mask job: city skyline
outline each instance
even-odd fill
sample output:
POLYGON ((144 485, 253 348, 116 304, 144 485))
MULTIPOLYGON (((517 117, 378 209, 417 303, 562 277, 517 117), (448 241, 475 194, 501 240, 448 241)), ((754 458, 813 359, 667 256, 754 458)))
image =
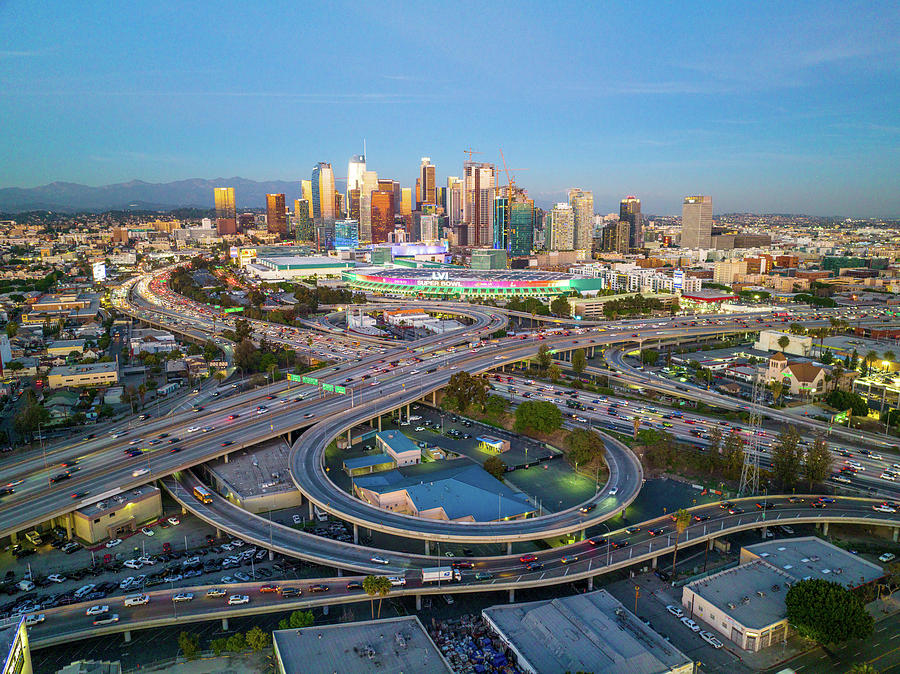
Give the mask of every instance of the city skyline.
POLYGON ((287 4, 216 15, 218 48, 207 50, 203 8, 188 11, 163 2, 136 15, 110 15, 98 7, 6 5, 0 12, 0 24, 10 39, 0 55, 0 84, 10 93, 0 103, 6 129, 0 148, 8 160, 0 169, 0 187, 24 187, 64 181, 96 185, 139 179, 154 182, 235 174, 258 180, 302 178, 318 160, 341 167, 368 142, 367 161, 380 173, 413 187, 422 155, 437 166, 437 185, 460 171, 466 147, 480 151, 472 160, 501 166, 500 147, 514 166, 530 169, 518 180, 541 205, 559 202, 573 185, 593 192, 596 204, 614 207, 624 194, 639 194, 645 213, 677 214, 685 194, 713 194, 722 213, 743 211, 886 217, 900 215, 900 195, 895 178, 898 155, 898 11, 896 5, 872 3, 851 8, 839 3, 761 7, 721 4, 695 15, 660 4, 637 8, 614 4, 587 15, 576 5, 523 5, 520 12, 468 7, 457 17, 426 7, 412 14, 404 5, 297 8, 287 4), (336 51, 265 47, 270 23, 298 27, 297 39, 323 34, 334 37, 336 51), (608 49, 601 60, 594 54, 595 39, 624 35, 633 49, 608 49), (498 42, 491 28, 501 16, 524 41, 498 42), (357 17, 349 26, 336 18, 347 12, 357 17), (411 65, 432 63, 426 74, 411 65))

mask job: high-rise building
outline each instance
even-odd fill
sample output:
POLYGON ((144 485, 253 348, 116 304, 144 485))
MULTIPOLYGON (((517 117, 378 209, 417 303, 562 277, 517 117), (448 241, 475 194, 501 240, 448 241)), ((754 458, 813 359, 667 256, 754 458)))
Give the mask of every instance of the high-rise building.
POLYGON ((551 209, 551 231, 548 249, 557 251, 574 250, 574 213, 572 207, 567 203, 558 203, 551 209))
POLYGON ((458 225, 463 221, 464 208, 463 204, 464 190, 464 182, 457 177, 448 177, 447 186, 447 193, 445 209, 448 216, 451 227, 458 225))
POLYGON ((493 215, 493 200, 496 184, 496 169, 492 164, 467 161, 463 164, 464 180, 463 218, 467 226, 467 245, 492 245, 493 232, 491 224, 493 215))
POLYGON ((282 193, 278 194, 266 194, 266 212, 267 232, 277 234, 284 236, 287 234, 287 226, 285 202, 285 195, 282 193))
POLYGON ((337 250, 351 250, 357 248, 359 244, 359 225, 358 221, 351 219, 336 220, 334 226, 334 248, 337 250))
POLYGON ((616 252, 622 254, 628 253, 630 246, 629 242, 630 236, 631 226, 629 222, 624 220, 620 220, 608 224, 601 230, 601 249, 606 252, 616 252))
POLYGON ((629 243, 628 245, 631 250, 642 248, 644 244, 643 223, 640 200, 634 196, 628 196, 620 201, 620 214, 619 219, 629 223, 629 243))
POLYGON ((430 157, 422 157, 419 172, 420 198, 420 203, 436 203, 436 196, 435 192, 436 182, 436 168, 431 162, 430 157))
POLYGON ((593 194, 589 191, 573 188, 568 193, 569 204, 572 208, 574 221, 574 249, 579 250, 591 251, 593 234, 593 194))
POLYGON ((440 217, 436 215, 429 215, 419 214, 416 218, 418 222, 418 234, 417 238, 422 241, 435 241, 440 239, 440 217))
POLYGON ((368 244, 373 242, 371 223, 371 193, 377 189, 378 183, 377 171, 366 170, 363 175, 360 196, 360 231, 359 235, 361 243, 368 244))
POLYGON ((335 191, 334 196, 334 214, 336 219, 343 218, 345 214, 344 209, 344 196, 342 193, 335 191))
POLYGON ((333 169, 329 163, 319 162, 314 168, 312 174, 312 192, 313 216, 317 224, 332 224, 335 219, 335 189, 333 169))
POLYGON ((394 217, 393 190, 382 190, 378 189, 371 193, 371 243, 384 243, 388 241, 394 230, 394 217))
POLYGON ((361 190, 358 188, 348 190, 348 217, 351 219, 355 219, 359 222, 360 210, 360 202, 361 190))
POLYGON ((400 214, 404 216, 412 215, 412 192, 411 188, 401 188, 401 201, 400 214))
POLYGON ((222 188, 214 188, 214 196, 216 216, 217 235, 233 235, 237 233, 237 223, 234 188, 226 187, 222 188))
POLYGON ((313 217, 313 213, 312 180, 301 180, 301 200, 305 200, 309 209, 308 216, 311 220, 313 217))
POLYGON ((493 248, 505 250, 508 242, 509 224, 509 200, 507 194, 495 196, 493 202, 493 248))
POLYGON ((697 195, 684 198, 682 213, 682 226, 681 247, 686 248, 712 248, 712 200, 710 196, 697 195))
POLYGON ((530 255, 533 248, 535 216, 534 201, 521 194, 514 197, 510 207, 509 220, 509 232, 506 250, 509 257, 518 257, 530 255))
POLYGON ((315 238, 315 231, 313 226, 313 222, 309 215, 309 207, 308 202, 304 199, 296 199, 294 206, 294 216, 295 238, 302 241, 313 241, 315 238))
POLYGON ((366 170, 366 159, 365 155, 353 155, 349 161, 347 179, 347 187, 348 191, 355 189, 360 189, 362 182, 363 175, 366 170))

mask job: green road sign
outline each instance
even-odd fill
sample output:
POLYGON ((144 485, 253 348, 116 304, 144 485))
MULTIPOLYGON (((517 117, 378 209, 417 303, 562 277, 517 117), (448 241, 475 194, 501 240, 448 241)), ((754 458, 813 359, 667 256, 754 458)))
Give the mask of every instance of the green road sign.
POLYGON ((318 385, 318 381, 317 379, 312 377, 304 376, 301 381, 307 384, 318 385))
POLYGON ((232 313, 243 312, 244 308, 245 307, 232 307, 224 309, 224 313, 232 313))
POLYGON ((346 390, 344 386, 335 385, 334 388, 334 392, 341 394, 346 394, 346 390))
POLYGON ((330 384, 327 384, 323 383, 322 386, 323 391, 332 392, 334 392, 334 386, 330 384))
POLYGON ((303 378, 301 375, 292 374, 288 374, 287 377, 289 381, 300 382, 302 382, 303 378))

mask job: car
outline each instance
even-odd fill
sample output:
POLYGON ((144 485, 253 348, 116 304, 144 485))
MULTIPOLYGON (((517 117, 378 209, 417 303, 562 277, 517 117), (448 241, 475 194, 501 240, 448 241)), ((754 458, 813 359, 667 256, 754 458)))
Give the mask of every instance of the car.
POLYGON ((688 617, 682 617, 680 621, 693 632, 699 632, 701 629, 699 625, 688 617))
POLYGON ((176 526, 180 524, 180 520, 177 516, 174 516, 167 518, 168 523, 174 526, 176 526))
POLYGON ((45 621, 46 617, 45 614, 31 614, 25 616, 25 626, 30 627, 36 625, 45 621))
POLYGON ((520 556, 519 561, 524 564, 525 564, 537 561, 537 556, 532 554, 520 556))
POLYGON ((474 568, 474 563, 467 561, 456 561, 451 563, 451 567, 455 569, 470 569, 474 568))
POLYGON ((569 555, 571 556, 566 556, 561 559, 561 563, 564 564, 569 564, 577 562, 579 558, 577 555, 569 555))
POLYGON ((93 621, 93 625, 102 625, 115 623, 119 621, 119 614, 105 614, 97 618, 93 621))
POLYGON ((585 514, 592 512, 597 506, 596 502, 582 506, 579 510, 580 513, 585 514))
POLYGON ((588 543, 592 546, 605 545, 609 542, 607 538, 596 536, 588 539, 588 543))
POLYGON ((141 533, 147 536, 151 537, 155 535, 155 532, 149 527, 146 526, 141 528, 141 533))
POLYGON ((453 596, 449 594, 445 594, 441 596, 448 605, 452 605, 454 602, 453 596))
POLYGON ((814 508, 821 509, 826 508, 827 504, 825 502, 821 501, 815 501, 810 504, 810 506, 814 508))
POLYGON ((648 534, 651 536, 658 536, 663 534, 665 529, 661 528, 656 528, 654 529, 648 529, 648 534))
POLYGON ((109 611, 109 605, 94 605, 85 610, 85 616, 93 616, 100 615, 109 611))
POLYGON ((363 589, 363 584, 358 581, 351 581, 347 583, 346 590, 359 590, 363 589))
POLYGON ((674 616, 680 618, 684 616, 684 612, 682 607, 675 605, 667 605, 666 608, 667 611, 674 616))
POLYGON ((717 649, 722 648, 723 646, 722 642, 717 639, 712 633, 705 631, 700 631, 699 636, 710 645, 717 649))
POLYGON ((635 526, 627 527, 625 530, 626 533, 630 535, 634 534, 640 531, 641 530, 641 526, 633 525, 635 526))
POLYGON ((149 603, 150 599, 149 595, 141 593, 143 594, 128 595, 124 599, 124 606, 132 606, 143 605, 149 603))
POLYGON ((791 503, 800 503, 804 502, 804 498, 800 497, 793 496, 788 498, 788 502, 791 503))
POLYGON ((206 593, 206 597, 210 597, 212 598, 225 596, 227 592, 223 589, 219 588, 210 588, 206 593))
POLYGON ((618 488, 616 487, 612 487, 608 493, 609 496, 613 496, 617 495, 618 492, 618 488))
POLYGON ((387 565, 390 563, 389 560, 383 557, 377 555, 370 557, 370 561, 378 564, 387 565))
POLYGON ((84 491, 79 491, 71 494, 71 498, 76 499, 78 499, 86 497, 89 493, 90 492, 84 491))
POLYGON ((196 426, 192 426, 193 427, 189 427, 187 430, 188 433, 192 433, 196 432, 200 430, 200 427, 196 426))
POLYGON ((544 568, 544 564, 539 562, 533 562, 526 565, 526 570, 533 571, 540 570, 544 568))
POLYGON ((229 440, 221 442, 220 444, 223 448, 224 447, 230 446, 234 444, 233 441, 229 440))
POLYGON ((320 593, 329 591, 329 586, 324 584, 313 584, 308 587, 308 591, 312 593, 320 593))
POLYGON ((303 520, 301 515, 297 514, 292 515, 292 520, 293 524, 298 525, 302 524, 303 520))
POLYGON ((490 580, 495 576, 491 573, 486 571, 476 572, 475 576, 476 580, 490 580))
POLYGON ((623 539, 618 541, 613 541, 610 546, 614 549, 617 549, 630 546, 630 541, 627 539, 623 539))
POLYGON ((234 574, 235 578, 243 582, 249 582, 250 580, 250 576, 240 571, 236 571, 234 574))
POLYGON ((710 515, 706 514, 697 514, 693 516, 693 520, 696 522, 701 522, 706 521, 710 519, 710 515))
POLYGON ((144 565, 136 559, 130 559, 123 562, 123 566, 130 569, 137 570, 141 569, 144 565))
POLYGON ((194 597, 193 593, 189 592, 184 592, 173 595, 172 601, 176 603, 187 602, 192 601, 194 597))
POLYGON ((670 573, 658 568, 654 570, 654 574, 662 581, 667 582, 670 580, 670 573))
POLYGON ((878 561, 885 563, 890 562, 896 558, 895 554, 891 553, 885 553, 878 557, 878 561))
POLYGON ((181 581, 183 579, 183 575, 179 573, 172 573, 174 574, 169 574, 164 577, 164 583, 172 583, 181 581))
POLYGON ((61 583, 67 580, 66 576, 59 574, 52 574, 47 577, 47 580, 53 583, 61 583))
POLYGON ((250 599, 249 595, 231 595, 228 600, 228 605, 237 605, 249 603, 250 599))
POLYGON ((305 419, 314 417, 312 413, 305 413, 304 416, 305 419))
POLYGON ((259 589, 260 593, 273 593, 278 591, 278 587, 272 584, 263 584, 259 589))
POLYGON ((895 513, 898 511, 892 507, 885 504, 872 505, 873 510, 877 512, 891 513, 895 513))
POLYGON ((105 544, 106 549, 107 548, 111 548, 119 546, 123 541, 120 539, 116 538, 109 541, 105 544))

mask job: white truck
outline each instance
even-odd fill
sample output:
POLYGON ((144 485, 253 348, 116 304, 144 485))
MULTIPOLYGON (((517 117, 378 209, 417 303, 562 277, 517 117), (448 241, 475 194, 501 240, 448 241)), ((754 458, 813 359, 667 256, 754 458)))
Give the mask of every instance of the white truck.
POLYGON ((459 570, 448 566, 442 567, 422 568, 422 582, 435 582, 440 581, 449 582, 454 581, 458 582, 461 581, 461 574, 459 570))

